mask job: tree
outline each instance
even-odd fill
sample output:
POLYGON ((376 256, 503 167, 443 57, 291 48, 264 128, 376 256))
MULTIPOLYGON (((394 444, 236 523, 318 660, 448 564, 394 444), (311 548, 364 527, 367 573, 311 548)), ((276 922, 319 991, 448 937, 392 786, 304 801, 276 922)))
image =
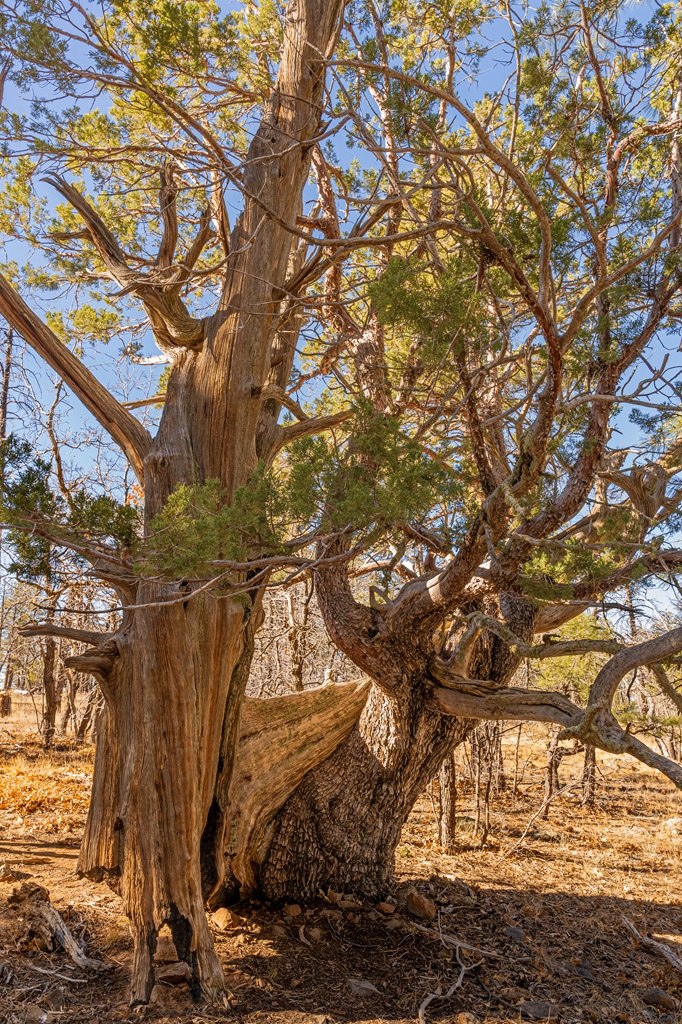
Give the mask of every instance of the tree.
MULTIPOLYGON (((143 304, 159 348, 172 360, 161 424, 154 438, 36 313, 5 276, 0 279, 0 313, 53 369, 124 452, 143 489, 145 531, 179 487, 195 488, 217 481, 221 505, 228 508, 263 460, 267 462, 282 439, 276 425, 281 403, 275 385, 287 380, 294 354, 295 330, 286 328, 288 287, 297 255, 290 258, 313 146, 322 126, 325 63, 338 33, 341 3, 294 0, 273 27, 281 30, 281 54, 274 82, 265 73, 251 94, 240 85, 238 22, 218 19, 209 4, 123 10, 115 5, 97 15, 79 6, 4 5, 3 36, 18 87, 44 82, 68 95, 104 86, 113 98, 113 115, 100 121, 70 110, 57 127, 44 105, 35 122, 2 112, 9 146, 34 132, 58 143, 51 149, 105 188, 107 159, 99 172, 90 144, 101 130, 110 168, 119 160, 132 172, 147 117, 154 137, 171 157, 173 131, 200 149, 209 166, 194 168, 207 181, 212 172, 220 177, 211 208, 200 216, 194 239, 178 255, 177 188, 169 165, 152 171, 160 183, 162 233, 156 256, 145 263, 130 230, 122 245, 86 196, 56 172, 48 179, 72 207, 55 242, 78 242, 62 259, 80 262, 82 273, 109 280, 143 304), (193 317, 181 296, 205 247, 217 231, 223 246, 220 302, 212 313, 193 317), (241 124, 232 126, 216 95, 216 88, 256 115, 261 105, 260 125, 245 146, 241 124), (244 206, 231 233, 220 197, 224 180, 237 184, 244 206), (240 166, 222 149, 205 121, 212 119, 244 151, 240 166), (72 152, 65 130, 74 127, 72 152), (125 119, 137 107, 143 119, 125 119)), ((16 530, 30 518, 44 536, 78 552, 118 594, 123 614, 120 628, 114 636, 64 628, 62 635, 92 643, 89 652, 69 660, 72 667, 95 674, 107 700, 107 717, 98 743, 92 801, 79 865, 84 872, 116 880, 132 923, 135 946, 130 1001, 147 1002, 153 983, 153 959, 158 929, 168 922, 180 957, 190 964, 194 983, 210 993, 224 984, 204 912, 204 900, 222 879, 226 797, 257 609, 257 580, 218 601, 185 580, 137 579, 125 550, 133 540, 124 511, 93 527, 97 513, 90 502, 68 508, 69 525, 49 528, 57 512, 45 489, 42 516, 22 498, 40 491, 39 472, 15 465, 15 473, 5 490, 16 530)), ((35 169, 17 156, 13 170, 26 186, 35 169)), ((229 569, 245 582, 247 566, 235 560, 229 569)), ((68 333, 68 325, 53 315, 52 326, 68 333)), ((156 150, 147 126, 145 152, 156 150)), ((104 319, 101 307, 93 305, 90 315, 104 319)))
POLYGON ((108 701, 80 867, 120 885, 136 941, 131 999, 143 1003, 151 990, 156 932, 167 921, 196 982, 209 992, 222 984, 202 905, 221 885, 228 819, 233 812, 231 867, 237 881, 276 896, 313 893, 321 886, 379 892, 387 884, 401 826, 418 794, 475 719, 540 719, 599 747, 630 752, 680 782, 680 768, 621 729, 610 709, 614 688, 633 665, 659 662, 682 649, 680 629, 618 652, 612 641, 532 642, 609 594, 678 568, 682 555, 672 545, 681 451, 674 421, 677 393, 660 345, 679 308, 678 13, 667 7, 640 28, 608 5, 568 3, 552 13, 486 5, 349 4, 340 36, 342 4, 294 0, 280 19, 270 4, 218 20, 209 4, 108 6, 98 19, 78 4, 2 6, 14 85, 30 91, 34 82, 71 102, 5 113, 2 130, 12 161, 2 207, 4 231, 46 255, 0 280, 0 312, 66 382, 127 456, 145 495, 142 525, 130 503, 84 492, 55 496, 48 463, 32 464, 18 443, 6 444, 5 508, 14 543, 38 570, 50 544, 71 549, 118 593, 123 620, 113 636, 61 627, 93 647, 70 664, 97 677, 108 701), (329 637, 374 683, 291 695, 251 710, 261 726, 240 736, 244 760, 277 744, 281 759, 263 772, 267 787, 234 772, 242 701, 265 586, 311 572, 329 637), (144 360, 128 309, 140 302, 159 350, 172 364, 163 388, 139 402, 164 404, 155 438, 66 345, 128 332, 130 357, 144 360), (560 694, 511 687, 519 660, 596 650, 611 652, 583 709, 560 694), (40 320, 7 277, 38 294, 68 284, 90 289, 90 298, 40 320), (640 461, 609 445, 623 406, 639 408, 640 461), (34 181, 43 170, 68 205, 51 212, 34 181), (228 231, 227 184, 239 194, 239 219, 228 231), (473 75, 491 85, 472 105, 464 101, 473 75), (106 110, 84 109, 91 93, 105 89, 106 110), (513 59, 511 78, 495 64, 503 44, 513 59), (655 367, 624 394, 621 383, 649 364, 655 367), (295 397, 311 381, 314 414, 295 397))

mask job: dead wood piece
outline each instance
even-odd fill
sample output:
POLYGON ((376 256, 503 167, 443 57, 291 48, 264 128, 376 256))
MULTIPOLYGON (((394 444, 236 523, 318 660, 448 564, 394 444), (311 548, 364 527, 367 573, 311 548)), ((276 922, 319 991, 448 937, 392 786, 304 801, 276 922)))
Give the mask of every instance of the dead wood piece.
POLYGON ((239 757, 232 786, 233 831, 231 870, 245 891, 256 887, 259 863, 268 847, 268 824, 307 772, 336 749, 357 722, 367 699, 369 682, 362 680, 330 686, 324 686, 267 700, 245 699, 241 720, 239 757), (272 757, 272 750, 277 750, 277 758, 272 757))
POLYGON ((481 965, 483 961, 477 961, 474 965, 467 966, 462 963, 458 955, 458 960, 460 967, 460 971, 456 980, 443 995, 439 992, 427 994, 420 1005, 418 1012, 418 1020, 419 1024, 425 1024, 426 1018, 426 1010, 429 1004, 436 999, 448 1001, 453 995, 462 985, 467 972, 473 970, 481 965))
POLYGON ((426 927, 413 922, 409 922, 409 928, 420 932, 431 937, 438 939, 447 947, 452 947, 475 953, 485 957, 502 958, 502 954, 470 945, 451 933, 426 927))
POLYGON ((61 916, 51 903, 48 889, 33 883, 25 882, 14 889, 8 900, 8 905, 17 907, 23 915, 26 937, 42 939, 49 952, 58 947, 65 950, 74 962, 83 969, 105 970, 106 965, 85 955, 61 916))
POLYGON ((670 947, 663 943, 642 935, 627 917, 622 916, 622 920, 632 935, 646 948, 651 949, 661 955, 677 970, 682 972, 682 960, 670 947))

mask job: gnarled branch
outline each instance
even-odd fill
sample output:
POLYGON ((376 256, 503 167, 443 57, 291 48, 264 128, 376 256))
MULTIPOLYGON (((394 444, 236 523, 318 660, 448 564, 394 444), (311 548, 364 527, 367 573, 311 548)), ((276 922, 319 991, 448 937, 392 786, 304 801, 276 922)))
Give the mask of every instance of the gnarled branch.
POLYGON ((300 422, 283 427, 274 448, 274 453, 278 452, 283 447, 304 436, 330 430, 348 420, 352 415, 352 410, 346 410, 326 416, 306 419, 300 422))
POLYGON ((658 754, 620 726, 609 711, 590 715, 587 722, 585 711, 575 705, 561 694, 551 691, 541 691, 508 688, 495 690, 488 693, 473 693, 438 686, 434 691, 434 697, 439 708, 444 714, 483 720, 501 720, 534 721, 557 724, 565 727, 559 738, 578 738, 610 753, 626 753, 669 778, 678 788, 682 790, 682 765, 658 754))
MULTIPOLYGON (((43 180, 52 185, 84 219, 91 240, 111 276, 122 287, 122 294, 133 293, 139 297, 149 317, 156 341, 162 349, 184 348, 197 349, 203 344, 206 320, 193 318, 180 297, 180 287, 188 275, 184 267, 172 268, 168 260, 174 251, 177 238, 177 223, 175 218, 174 203, 169 197, 172 190, 166 177, 162 177, 162 216, 164 220, 164 233, 155 271, 150 274, 142 273, 130 267, 126 256, 113 234, 80 192, 58 175, 51 175, 43 180)), ((210 219, 203 217, 200 229, 201 249, 210 235, 210 219)), ((201 253, 191 251, 191 256, 195 261, 201 253)))

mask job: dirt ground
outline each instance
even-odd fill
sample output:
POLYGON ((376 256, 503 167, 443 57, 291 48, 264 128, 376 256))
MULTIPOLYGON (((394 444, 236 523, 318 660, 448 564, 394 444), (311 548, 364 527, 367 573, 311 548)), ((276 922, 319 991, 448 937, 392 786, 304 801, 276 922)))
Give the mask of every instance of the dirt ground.
MULTIPOLYGON (((168 935, 162 935, 157 958, 167 979, 156 986, 154 1005, 133 1013, 125 1002, 132 946, 119 898, 105 886, 78 878, 74 871, 87 805, 93 748, 62 739, 48 756, 32 734, 29 708, 0 724, 0 1022, 59 1021, 87 1024, 145 1019, 202 1022, 229 1018, 249 1024, 320 1024, 417 1021, 421 1012, 424 1024, 497 1024, 527 1020, 671 1024, 682 1019, 682 972, 669 963, 660 948, 637 941, 623 920, 682 958, 682 906, 680 896, 682 797, 667 781, 631 761, 599 754, 598 807, 592 812, 581 809, 576 790, 568 790, 551 805, 548 821, 535 817, 541 803, 545 737, 540 726, 524 733, 518 793, 510 792, 515 748, 509 735, 504 746, 508 785, 493 801, 490 836, 484 847, 472 837, 473 795, 460 792, 457 851, 447 856, 438 845, 431 799, 426 793, 408 820, 396 858, 396 883, 385 898, 396 907, 379 909, 348 894, 330 894, 307 905, 273 908, 251 901, 213 919, 216 946, 226 972, 228 993, 224 1006, 194 1003, 185 984, 173 984, 175 954, 168 935), (48 952, 22 939, 22 917, 10 896, 24 881, 47 887, 52 903, 91 957, 102 962, 102 972, 80 968, 62 951, 48 952), (438 919, 431 924, 412 915, 406 905, 411 886, 438 906, 438 919)), ((578 776, 580 758, 566 758, 561 767, 562 786, 578 776)))

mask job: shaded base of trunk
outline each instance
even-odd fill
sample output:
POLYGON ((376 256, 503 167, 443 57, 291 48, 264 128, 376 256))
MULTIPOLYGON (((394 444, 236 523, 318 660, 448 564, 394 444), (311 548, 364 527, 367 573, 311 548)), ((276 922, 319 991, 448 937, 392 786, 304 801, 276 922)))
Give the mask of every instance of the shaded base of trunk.
POLYGON ((278 814, 268 852, 260 871, 260 888, 266 897, 273 900, 310 898, 321 891, 355 892, 374 899, 385 894, 393 882, 395 852, 403 826, 415 802, 452 747, 463 740, 471 724, 463 719, 447 719, 430 709, 418 682, 405 706, 399 706, 373 687, 358 725, 327 760, 308 774, 278 814))

